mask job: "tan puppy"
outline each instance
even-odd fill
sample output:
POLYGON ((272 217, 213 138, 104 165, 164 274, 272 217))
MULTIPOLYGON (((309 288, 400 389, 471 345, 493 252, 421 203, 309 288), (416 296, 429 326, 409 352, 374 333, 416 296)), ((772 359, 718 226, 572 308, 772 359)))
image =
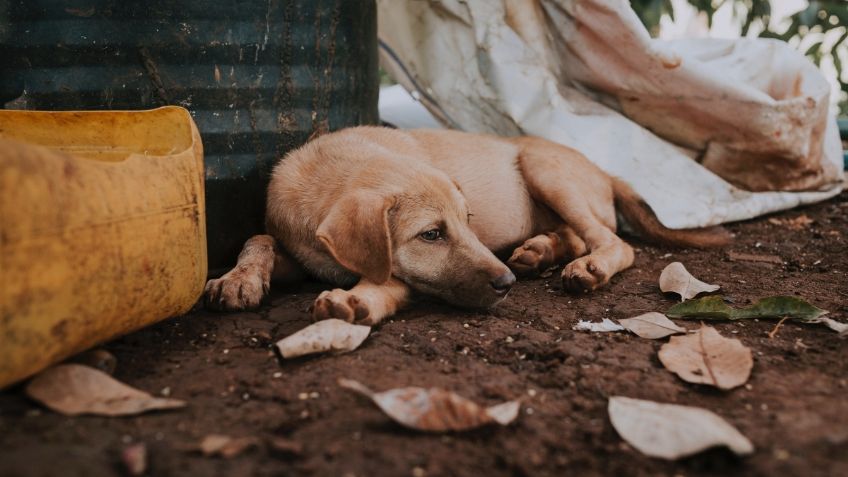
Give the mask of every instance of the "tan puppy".
POLYGON ((575 150, 537 137, 505 138, 452 131, 424 130, 406 131, 374 127, 357 127, 322 136, 290 154, 275 168, 268 190, 266 222, 269 235, 254 236, 246 244, 233 270, 206 285, 206 303, 213 308, 236 310, 258 306, 273 279, 294 281, 306 273, 341 287, 321 294, 314 303, 313 314, 316 319, 334 318, 375 324, 407 303, 412 289, 462 306, 489 307, 503 299, 515 280, 514 273, 533 276, 552 266, 569 261, 561 274, 565 288, 572 291, 589 291, 606 284, 613 275, 633 264, 633 249, 616 235, 616 209, 636 232, 649 239, 675 245, 704 247, 728 242, 724 231, 670 230, 660 224, 648 206, 625 184, 607 175, 575 150), (506 265, 493 254, 513 251, 506 265))

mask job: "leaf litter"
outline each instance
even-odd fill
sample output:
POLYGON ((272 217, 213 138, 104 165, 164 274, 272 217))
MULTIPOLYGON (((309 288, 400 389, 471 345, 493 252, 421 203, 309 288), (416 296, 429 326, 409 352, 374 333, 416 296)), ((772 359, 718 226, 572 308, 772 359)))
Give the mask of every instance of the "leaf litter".
POLYGON ((651 312, 625 319, 620 319, 619 322, 624 328, 642 338, 651 339, 659 339, 671 335, 681 333, 686 333, 687 329, 681 327, 670 320, 663 314, 656 312, 651 312))
POLYGON ((752 351, 736 339, 722 337, 713 327, 703 326, 694 333, 684 336, 675 336, 661 347, 658 356, 663 366, 687 382, 714 386, 724 390, 728 390, 743 385, 749 378, 753 365, 752 351))
POLYGON ((660 289, 665 293, 672 292, 681 296, 681 301, 689 300, 702 293, 718 291, 720 286, 703 282, 692 276, 680 262, 673 262, 665 267, 661 273, 659 280, 660 289))
POLYGON ((187 404, 182 400, 154 397, 148 393, 131 387, 116 380, 104 372, 90 367, 77 364, 61 364, 45 370, 30 381, 24 390, 29 397, 62 414, 70 416, 85 414, 108 416, 118 416, 135 415, 149 411, 182 408, 187 404))
POLYGON ((696 454, 707 449, 718 446, 725 446, 738 455, 747 455, 753 453, 754 448, 751 442, 727 421, 712 412, 702 408, 672 404, 666 404, 618 396, 609 398, 608 411, 612 425, 621 437, 640 452, 648 456, 671 460, 696 454))
POLYGON ((464 431, 495 423, 506 426, 517 418, 521 402, 515 400, 488 407, 482 407, 472 401, 452 392, 437 388, 408 387, 391 389, 383 392, 375 392, 357 381, 348 379, 339 379, 339 385, 369 398, 387 415, 399 424, 412 429, 431 432, 464 431))
POLYGON ((276 346, 283 358, 289 359, 315 353, 330 352, 342 353, 356 350, 368 336, 371 330, 369 326, 351 324, 345 321, 337 319, 328 319, 314 323, 287 337, 277 342, 276 346))

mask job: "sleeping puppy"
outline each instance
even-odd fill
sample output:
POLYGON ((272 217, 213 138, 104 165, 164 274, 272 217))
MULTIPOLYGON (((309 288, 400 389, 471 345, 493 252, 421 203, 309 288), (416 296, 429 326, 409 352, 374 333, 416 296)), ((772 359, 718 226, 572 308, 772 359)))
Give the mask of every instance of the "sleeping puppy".
POLYGON ((325 135, 288 154, 274 169, 268 190, 266 220, 267 234, 248 239, 233 270, 208 282, 205 292, 208 307, 235 311, 258 306, 273 280, 293 282, 307 274, 340 287, 320 294, 312 307, 314 319, 336 318, 374 325, 408 303, 412 290, 464 307, 490 307, 504 299, 518 275, 533 276, 567 261, 561 275, 565 289, 576 292, 591 291, 607 283, 613 275, 633 264, 634 250, 615 234, 617 211, 638 234, 652 241, 679 246, 709 247, 726 243, 729 236, 722 230, 673 230, 663 227, 649 207, 626 184, 606 174, 575 150, 544 139, 532 137, 507 138, 442 130, 399 130, 375 127, 357 127, 325 135), (503 253, 510 257, 505 264, 494 255, 503 253))

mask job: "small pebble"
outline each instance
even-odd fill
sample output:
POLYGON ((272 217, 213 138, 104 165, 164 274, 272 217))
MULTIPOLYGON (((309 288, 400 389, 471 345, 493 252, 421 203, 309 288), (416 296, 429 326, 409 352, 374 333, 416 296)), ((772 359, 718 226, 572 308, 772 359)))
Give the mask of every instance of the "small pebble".
POLYGON ((169 387, 165 387, 161 389, 160 394, 165 397, 166 397, 170 396, 171 392, 171 388, 169 387))
POLYGON ((272 376, 273 378, 278 379, 282 377, 282 373, 280 372, 274 372, 272 376))
POLYGON ((305 392, 302 392, 298 394, 298 399, 301 400, 306 400, 309 398, 309 394, 305 392))

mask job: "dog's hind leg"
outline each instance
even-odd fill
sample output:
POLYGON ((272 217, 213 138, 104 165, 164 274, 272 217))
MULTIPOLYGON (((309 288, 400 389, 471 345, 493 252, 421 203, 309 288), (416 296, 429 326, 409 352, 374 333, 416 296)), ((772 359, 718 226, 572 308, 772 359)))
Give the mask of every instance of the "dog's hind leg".
POLYGON ((527 240, 520 246, 515 249, 507 264, 516 275, 524 277, 536 277, 552 266, 557 266, 567 261, 585 255, 587 250, 584 242, 568 225, 563 225, 555 231, 538 235, 527 240))
POLYGON ((570 291, 591 291, 607 283, 614 274, 631 266, 634 259, 633 249, 615 234, 615 215, 614 198, 611 178, 578 152, 552 142, 536 138, 523 138, 517 141, 522 147, 519 159, 520 168, 532 197, 554 211, 574 232, 585 244, 587 255, 578 258, 567 264, 562 273, 563 286, 570 291))
POLYGON ((312 311, 313 317, 316 321, 333 318, 360 324, 375 325, 387 317, 392 315, 409 301, 410 291, 408 286, 392 276, 386 283, 376 284, 364 278, 359 281, 351 290, 335 289, 322 292, 313 304, 312 311))
POLYGON ((236 266, 222 277, 208 281, 204 291, 205 297, 204 301, 207 308, 219 310, 240 310, 258 307, 263 297, 268 293, 271 280, 292 283, 300 280, 303 276, 303 271, 296 262, 280 248, 275 238, 269 235, 256 235, 246 242, 238 258, 236 266))

